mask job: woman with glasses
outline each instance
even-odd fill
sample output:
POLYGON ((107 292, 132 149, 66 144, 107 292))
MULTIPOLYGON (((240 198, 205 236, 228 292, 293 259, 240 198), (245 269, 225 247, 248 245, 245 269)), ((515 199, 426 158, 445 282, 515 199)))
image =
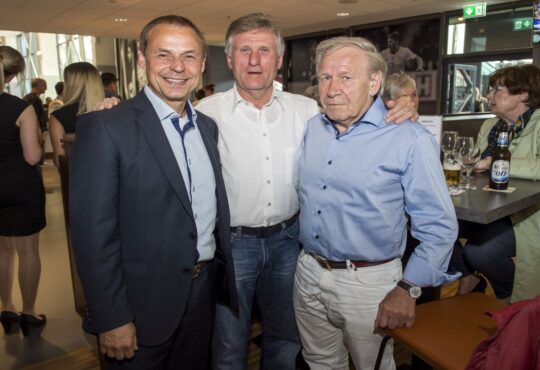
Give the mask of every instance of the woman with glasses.
MULTIPOLYGON (((449 269, 462 272, 458 294, 462 294, 485 289, 485 280, 474 273, 479 272, 489 280, 497 297, 504 302, 533 298, 540 294, 540 270, 537 266, 540 262, 540 250, 538 242, 540 238, 540 204, 486 225, 464 222, 460 222, 460 237, 467 238, 465 248, 455 247, 449 269), (516 257, 517 269, 513 258, 516 257)), ((491 88, 487 97, 490 111, 498 117, 484 121, 480 130, 476 145, 482 153, 481 159, 476 168, 477 171, 485 171, 490 169, 497 138, 500 131, 505 130, 510 134, 509 150, 511 154, 510 177, 534 180, 540 180, 540 108, 540 68, 531 64, 506 67, 496 71, 489 79, 491 88)))

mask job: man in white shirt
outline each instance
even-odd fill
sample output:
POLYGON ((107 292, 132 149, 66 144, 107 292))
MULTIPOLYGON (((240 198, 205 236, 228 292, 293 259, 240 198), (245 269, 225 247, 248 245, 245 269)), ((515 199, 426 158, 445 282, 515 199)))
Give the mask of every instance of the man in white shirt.
MULTIPOLYGON (((228 91, 216 94, 202 100, 196 108, 213 118, 221 131, 218 144, 231 215, 232 249, 240 310, 238 315, 225 306, 218 305, 213 340, 213 369, 245 370, 253 298, 257 300, 263 322, 262 369, 294 370, 296 357, 300 349, 292 302, 292 293, 296 261, 300 250, 298 239, 298 157, 307 121, 320 112, 316 102, 303 96, 274 90, 273 82, 282 63, 285 46, 280 30, 273 20, 261 14, 249 14, 232 22, 227 32, 225 50, 228 64, 234 74, 236 85, 228 91)), ((400 121, 417 114, 407 101, 387 118, 400 121)))

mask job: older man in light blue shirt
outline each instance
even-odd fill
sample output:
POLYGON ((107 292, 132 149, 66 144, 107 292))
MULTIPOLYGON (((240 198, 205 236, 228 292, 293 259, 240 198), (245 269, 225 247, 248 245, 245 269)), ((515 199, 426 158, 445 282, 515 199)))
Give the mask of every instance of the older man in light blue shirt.
MULTIPOLYGON (((357 370, 373 368, 382 337, 378 328, 412 326, 414 320, 415 300, 421 293, 421 287, 439 285, 457 278, 446 273, 452 247, 457 235, 456 216, 447 190, 436 144, 430 133, 419 124, 408 122, 398 125, 387 124, 385 117, 387 111, 378 95, 386 72, 384 61, 373 45, 365 39, 343 37, 322 42, 317 49, 317 63, 320 96, 325 112, 313 118, 308 124, 300 166, 300 237, 304 250, 298 261, 294 294, 295 311, 306 360, 312 369, 347 369, 349 352, 357 370), (405 250, 408 217, 410 217, 412 235, 420 241, 403 274, 400 258, 405 250)), ((394 368, 391 345, 387 346, 381 368, 394 368)))

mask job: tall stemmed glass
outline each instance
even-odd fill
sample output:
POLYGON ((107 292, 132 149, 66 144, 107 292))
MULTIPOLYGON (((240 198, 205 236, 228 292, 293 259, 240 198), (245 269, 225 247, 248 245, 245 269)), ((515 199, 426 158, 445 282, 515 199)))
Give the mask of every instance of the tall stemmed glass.
POLYGON ((461 137, 459 140, 459 148, 457 152, 457 156, 461 164, 461 166, 465 171, 465 176, 461 185, 460 184, 460 188, 468 190, 475 190, 478 188, 475 186, 470 184, 470 178, 472 170, 475 168, 480 159, 480 150, 474 147, 474 139, 471 137, 461 137))
POLYGON ((453 155, 454 150, 457 140, 458 136, 458 132, 456 131, 446 131, 442 133, 441 142, 441 150, 442 150, 444 154, 443 163, 451 154, 453 158, 453 155))
POLYGON ((457 190, 459 183, 459 178, 460 166, 455 157, 454 152, 457 140, 458 134, 456 131, 446 131, 442 133, 441 142, 441 149, 444 153, 443 160, 443 168, 445 175, 446 180, 449 190, 457 190))

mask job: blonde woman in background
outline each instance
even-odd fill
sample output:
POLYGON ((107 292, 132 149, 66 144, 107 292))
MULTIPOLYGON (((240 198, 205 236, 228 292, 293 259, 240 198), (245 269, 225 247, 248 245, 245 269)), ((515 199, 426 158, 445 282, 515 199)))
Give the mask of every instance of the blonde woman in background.
POLYGON ((40 134, 38 126, 38 120, 33 106, 19 98, 4 92, 5 85, 25 70, 24 59, 18 51, 8 46, 0 46, 0 113, 0 176, 0 321, 6 335, 17 333, 21 327, 25 336, 34 328, 42 327, 46 322, 46 316, 35 313, 35 305, 41 270, 39 251, 39 232, 46 226, 45 213, 45 193, 41 176, 36 165, 40 160, 42 151, 39 141, 40 134), (16 254, 20 265, 18 277, 22 298, 22 310, 20 314, 13 301, 12 294, 16 254))
POLYGON ((65 154, 61 140, 65 134, 71 133, 75 133, 77 119, 81 115, 91 110, 96 103, 104 99, 104 94, 103 85, 98 70, 92 64, 85 62, 79 62, 68 65, 64 70, 64 106, 51 114, 50 121, 50 133, 54 154, 54 163, 58 167, 58 156, 65 154))

